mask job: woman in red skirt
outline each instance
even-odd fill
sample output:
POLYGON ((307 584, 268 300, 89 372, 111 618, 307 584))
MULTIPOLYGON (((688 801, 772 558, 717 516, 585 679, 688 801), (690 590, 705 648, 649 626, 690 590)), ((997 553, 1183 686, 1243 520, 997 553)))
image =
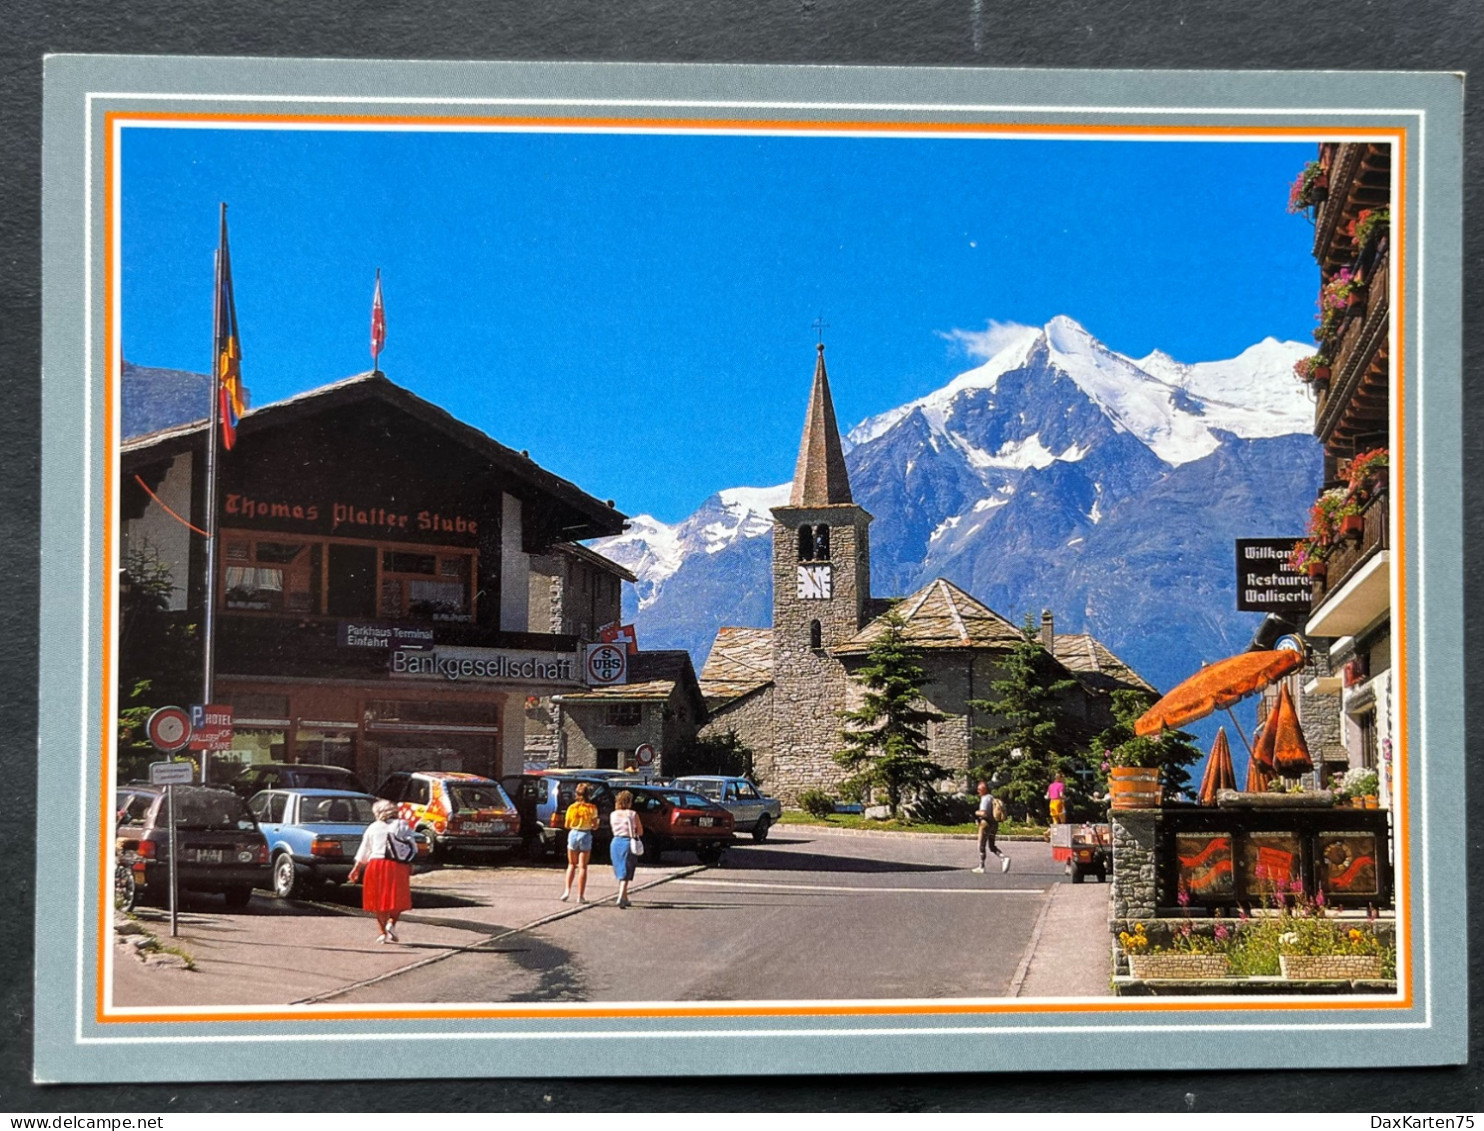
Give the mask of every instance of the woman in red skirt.
POLYGON ((379 928, 377 943, 398 942, 395 928, 399 915, 411 907, 410 884, 411 862, 416 856, 416 847, 411 828, 397 817, 397 805, 383 798, 374 804, 373 811, 377 820, 366 828, 352 869, 347 878, 348 882, 354 882, 363 875, 363 909, 374 912, 379 928))

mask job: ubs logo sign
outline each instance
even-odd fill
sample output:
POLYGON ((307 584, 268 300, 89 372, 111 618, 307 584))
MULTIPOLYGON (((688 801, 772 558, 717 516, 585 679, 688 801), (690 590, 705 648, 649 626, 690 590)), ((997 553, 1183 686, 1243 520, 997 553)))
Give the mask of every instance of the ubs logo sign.
POLYGON ((626 683, 627 652, 625 647, 617 644, 600 643, 587 645, 585 668, 587 683, 591 686, 603 686, 620 685, 626 683))

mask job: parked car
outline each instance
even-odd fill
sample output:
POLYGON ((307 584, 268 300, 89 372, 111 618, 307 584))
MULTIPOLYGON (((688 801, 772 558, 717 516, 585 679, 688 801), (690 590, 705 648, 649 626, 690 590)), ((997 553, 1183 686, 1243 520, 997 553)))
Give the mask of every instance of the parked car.
POLYGON ((225 783, 225 787, 231 789, 246 800, 263 790, 272 789, 327 789, 367 793, 366 785, 351 771, 339 766, 278 762, 264 762, 250 765, 225 783))
POLYGON ((720 863, 726 850, 734 841, 734 819, 728 811, 696 792, 675 786, 623 786, 633 794, 633 808, 639 815, 644 827, 644 861, 657 863, 663 851, 681 849, 694 851, 703 864, 712 865, 720 863))
MULTIPOLYGON (((306 895, 325 883, 344 883, 352 867, 365 827, 374 821, 373 805, 377 799, 366 793, 335 790, 304 789, 260 791, 248 803, 268 842, 272 871, 272 891, 282 899, 306 895)), ((420 862, 431 859, 431 845, 425 836, 418 834, 420 862)))
MULTIPOLYGON (((255 887, 266 886, 270 877, 268 844, 251 812, 237 794, 221 788, 174 785, 176 872, 178 890, 222 893, 229 907, 246 906, 255 887)), ((169 867, 172 839, 164 786, 140 785, 121 786, 116 793, 116 893, 126 910, 144 902, 168 903, 169 867)))
POLYGON ((604 853, 611 836, 608 820, 614 806, 615 788, 610 780, 573 772, 550 771, 507 776, 501 779, 501 784, 513 799, 520 817, 521 837, 531 856, 561 853, 565 848, 566 831, 563 819, 567 808, 576 800, 576 786, 585 781, 590 787, 589 800, 598 807, 599 826, 594 835, 594 854, 604 853))
POLYGON ((428 836, 435 859, 446 859, 452 854, 469 850, 513 849, 521 843, 519 814, 513 802, 497 781, 476 774, 445 771, 407 771, 391 774, 377 790, 378 796, 398 803, 400 816, 417 831, 428 836))
POLYGON ((672 784, 698 793, 728 810, 733 815, 737 834, 749 833, 756 842, 766 841, 771 825, 781 819, 782 803, 777 799, 765 796, 753 782, 746 778, 727 776, 696 775, 677 778, 672 784))

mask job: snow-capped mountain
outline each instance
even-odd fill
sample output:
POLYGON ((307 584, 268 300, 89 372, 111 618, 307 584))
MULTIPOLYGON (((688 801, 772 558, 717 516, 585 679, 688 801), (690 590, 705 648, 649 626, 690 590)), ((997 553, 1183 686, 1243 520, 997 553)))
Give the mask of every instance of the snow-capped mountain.
MULTIPOLYGON (((1059 315, 1041 329, 1021 326, 999 328, 1000 348, 984 363, 924 397, 865 421, 848 434, 853 447, 875 439, 912 412, 920 411, 936 433, 954 436, 953 418, 980 391, 994 392, 1006 374, 1038 370, 1053 371, 1072 381, 1117 430, 1130 433, 1168 464, 1177 465, 1208 455, 1219 445, 1213 430, 1225 430, 1248 438, 1307 431, 1313 410, 1292 378, 1292 363, 1313 350, 1298 343, 1280 343, 1270 337, 1232 360, 1186 365, 1157 350, 1138 362, 1108 349, 1071 318, 1059 315)), ((1035 435, 991 453, 964 447, 970 460, 984 466, 1046 466, 1055 459, 1080 459, 1076 443, 1057 454, 1035 435)))
POLYGON ((693 555, 716 555, 739 540, 756 538, 772 531, 771 507, 787 504, 792 484, 786 483, 772 488, 737 488, 724 490, 706 500, 696 512, 679 524, 669 525, 645 514, 632 518, 625 533, 593 543, 603 554, 634 572, 640 579, 636 588, 637 610, 647 609, 658 597, 668 579, 693 555))
MULTIPOLYGON (((947 577, 1013 620, 1050 607, 1062 632, 1091 631, 1160 687, 1174 682, 1200 663, 1242 648, 1258 617, 1235 613, 1232 539, 1299 534, 1320 473, 1310 404, 1291 367, 1313 347, 1268 338, 1233 359, 1185 364, 1157 351, 1138 361, 1108 349, 1069 317, 1057 317, 1043 327, 995 326, 979 365, 910 403, 872 417, 849 432, 847 461, 855 499, 876 517, 871 529, 873 591, 878 597, 909 592, 937 576, 947 577)), ((635 614, 644 647, 684 647, 702 663, 719 624, 767 625, 772 617, 768 507, 786 501, 785 487, 720 492, 674 528, 641 518, 627 534, 594 544, 641 576, 635 614)), ((849 374, 834 373, 837 389, 849 374)))

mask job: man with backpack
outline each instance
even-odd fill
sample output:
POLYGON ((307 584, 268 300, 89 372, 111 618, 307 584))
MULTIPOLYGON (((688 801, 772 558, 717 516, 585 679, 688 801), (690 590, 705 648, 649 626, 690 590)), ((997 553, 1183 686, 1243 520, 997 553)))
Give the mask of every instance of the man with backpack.
POLYGON ((1002 802, 992 796, 987 782, 980 780, 977 786, 979 801, 975 814, 978 827, 978 844, 980 865, 972 870, 975 874, 984 874, 988 852, 999 857, 1002 874, 1010 869, 1011 860, 996 847, 996 836, 1000 822, 1006 818, 1006 812, 1002 802))

